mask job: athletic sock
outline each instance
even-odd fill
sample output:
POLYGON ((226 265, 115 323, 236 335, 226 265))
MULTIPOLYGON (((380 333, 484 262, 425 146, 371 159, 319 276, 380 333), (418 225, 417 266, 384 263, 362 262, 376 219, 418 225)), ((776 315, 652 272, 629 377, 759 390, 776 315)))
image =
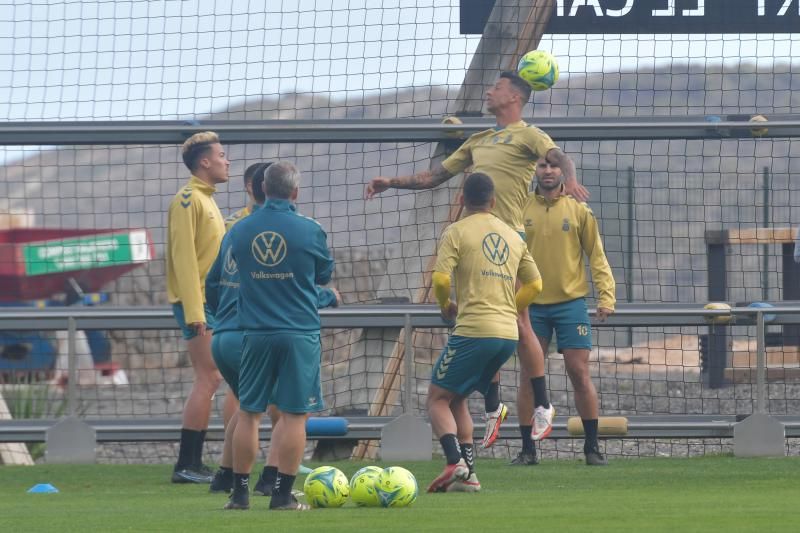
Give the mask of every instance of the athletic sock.
POLYGON ((582 419, 585 436, 584 453, 591 451, 595 451, 599 449, 598 436, 598 419, 582 419))
POLYGON ((496 412, 499 407, 500 403, 500 387, 498 382, 491 382, 488 390, 484 398, 485 406, 485 412, 490 413, 496 412))
POLYGON ((469 469, 469 475, 473 474, 475 469, 474 466, 475 466, 474 445, 471 443, 460 443, 461 452, 461 456, 465 461, 469 469))
POLYGON ((279 472, 273 487, 272 498, 270 502, 270 508, 284 506, 290 504, 292 495, 291 492, 296 476, 286 474, 279 472))
POLYGON ((448 463, 450 465, 458 463, 461 459, 461 454, 458 442, 455 434, 445 434, 439 439, 448 463))
POLYGON ((547 389, 546 380, 544 376, 532 378, 530 380, 534 395, 534 407, 543 407, 546 409, 550 407, 547 389))
POLYGON ((234 473, 233 475, 234 481, 232 498, 236 501, 249 500, 249 473, 242 474, 234 473))
POLYGON ((175 471, 194 465, 193 461, 195 454, 194 450, 196 445, 197 437, 200 433, 199 431, 182 428, 181 433, 178 460, 175 466, 175 471))
POLYGON ((198 466, 203 465, 203 451, 205 438, 207 431, 203 430, 198 432, 195 438, 195 446, 193 460, 193 464, 198 466))
POLYGON ((522 440, 522 452, 527 453, 535 453, 535 446, 534 442, 531 437, 532 425, 520 425, 519 427, 522 440))
POLYGON ((264 466, 261 476, 264 483, 274 486, 278 475, 278 468, 275 466, 268 466, 264 466))

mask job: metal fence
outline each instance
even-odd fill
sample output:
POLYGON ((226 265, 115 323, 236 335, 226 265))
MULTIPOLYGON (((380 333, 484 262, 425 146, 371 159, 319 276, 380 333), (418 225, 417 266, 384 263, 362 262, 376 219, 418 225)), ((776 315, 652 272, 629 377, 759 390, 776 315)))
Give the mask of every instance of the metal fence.
MULTIPOLYGON (((171 461, 175 450, 160 445, 177 438, 183 403, 193 376, 168 308, 141 307, 165 303, 163 254, 166 204, 186 177, 175 145, 196 131, 218 130, 229 149, 234 176, 250 162, 289 157, 297 162, 305 177, 299 210, 317 219, 328 233, 337 268, 334 279, 347 304, 366 304, 398 298, 417 302, 425 283, 425 263, 432 255, 459 187, 456 179, 433 191, 392 193, 368 204, 363 197, 364 182, 378 174, 405 174, 427 168, 440 149, 492 124, 485 119, 466 119, 463 125, 442 125, 429 111, 387 121, 369 107, 347 114, 359 119, 335 120, 297 113, 294 120, 229 120, 12 123, 0 124, 0 145, 60 145, 1 168, 0 193, 11 207, 37 217, 37 225, 55 228, 147 228, 157 249, 151 263, 109 284, 108 292, 115 305, 94 308, 0 309, 0 329, 49 333, 68 355, 57 366, 65 380, 0 386, 0 391, 15 413, 31 411, 27 420, 0 423, 0 441, 40 441, 48 424, 63 411, 90 420, 106 445, 100 460, 171 461), (108 380, 87 362, 85 331, 109 331, 112 360, 125 370, 126 380, 108 380), (134 452, 127 442, 146 439, 159 444, 134 452)), ((628 415, 631 440, 607 441, 611 454, 628 455, 714 453, 727 450, 736 421, 761 409, 782 419, 791 438, 800 408, 800 355, 791 324, 800 324, 794 288, 798 269, 787 252, 795 226, 798 185, 790 178, 796 165, 800 119, 797 114, 769 114, 769 129, 757 128, 739 110, 715 109, 712 116, 548 117, 540 105, 534 122, 550 133, 577 162, 583 183, 589 188, 618 287, 619 313, 597 328, 591 366, 604 414, 628 415), (728 313, 701 309, 706 301, 756 301, 785 304, 760 314, 774 319, 758 324, 759 311, 735 305, 727 325, 710 325, 706 319, 728 313), (758 233, 781 227, 783 237, 759 240, 758 233), (742 240, 746 231, 756 231, 756 239, 742 240)), ((323 313, 323 385, 328 414, 348 416, 356 438, 377 438, 384 422, 404 412, 422 416, 432 366, 447 337, 447 329, 432 306, 349 305, 323 313), (380 415, 367 417, 380 397, 380 415)), ((561 416, 577 414, 561 356, 552 352, 546 364, 551 397, 561 416)), ((240 208, 244 199, 238 179, 216 196, 224 213, 240 208)), ((512 407, 517 385, 517 362, 512 359, 501 373, 502 396, 512 407)), ((545 443, 545 454, 573 457, 571 438, 545 443)), ((497 454, 513 451, 516 433, 512 420, 501 434, 506 445, 494 447, 497 454)), ((221 439, 220 422, 214 419, 209 437, 221 439)), ((477 419, 483 413, 481 400, 469 404, 477 419)), ((554 436, 568 436, 562 417, 554 436)))
MULTIPOLYGON (((743 380, 732 373, 724 386, 711 388, 703 361, 674 363, 654 361, 629 364, 622 355, 613 361, 603 358, 599 349, 593 352, 592 371, 600 395, 602 415, 622 414, 629 418, 629 434, 616 445, 609 441, 606 445, 609 452, 627 455, 625 439, 653 442, 653 452, 657 454, 659 441, 674 449, 676 439, 684 439, 687 447, 693 441, 704 453, 727 450, 735 424, 751 413, 773 414, 785 425, 788 453, 793 453, 792 439, 800 436, 800 419, 796 404, 799 397, 791 362, 780 365, 773 361, 766 341, 768 329, 800 323, 800 306, 793 303, 771 308, 734 307, 729 310, 709 310, 702 307, 674 304, 623 304, 607 322, 592 325, 611 332, 628 328, 699 333, 714 328, 729 328, 732 349, 739 339, 756 340, 751 380, 743 380), (768 376, 768 371, 783 370, 782 377, 768 376)), ((382 426, 402 412, 424 417, 425 393, 429 381, 430 369, 448 329, 435 307, 428 305, 353 306, 321 311, 323 323, 323 383, 327 413, 349 416, 352 428, 346 439, 379 439, 382 426), (365 417, 368 404, 374 400, 399 330, 404 346, 399 383, 393 387, 397 397, 387 416, 365 417), (354 351, 351 344, 337 344, 336 336, 361 337, 363 349, 354 351), (440 342, 429 342, 431 337, 440 338, 440 342), (336 356, 344 348, 346 356, 336 356)), ((115 453, 134 463, 142 452, 126 451, 124 442, 172 442, 179 436, 181 394, 175 395, 175 411, 164 411, 156 408, 172 397, 170 392, 133 376, 129 385, 81 385, 80 357, 77 339, 80 331, 98 329, 141 332, 175 330, 175 324, 169 308, 41 309, 0 308, 0 331, 66 331, 68 340, 68 378, 65 391, 51 384, 49 398, 66 403, 65 414, 81 417, 96 429, 98 441, 115 447, 115 453), (145 409, 127 411, 119 406, 129 401, 150 404, 145 409)), ((41 442, 54 419, 28 419, 0 422, 0 442, 41 442)), ((560 414, 575 414, 561 361, 552 353, 548 365, 551 394, 560 414)), ((513 361, 503 370, 504 397, 516 384, 516 367, 513 361)), ((571 443, 552 442, 544 451, 559 456, 572 454, 571 443)), ((566 417, 560 417, 553 433, 555 439, 567 438, 566 417)), ((222 439, 221 421, 214 419, 209 432, 209 440, 222 439)), ((141 460, 169 460, 171 451, 167 447, 141 460)), ((513 419, 506 424, 500 439, 517 437, 513 419)), ((1 390, 10 404, 15 402, 13 385, 1 390)), ((735 371, 736 350, 730 351, 726 367, 735 371)), ((471 410, 480 419, 482 404, 477 398, 471 410)), ((510 451, 517 444, 511 439, 497 449, 510 451)), ((691 348, 686 345, 675 349, 685 354, 691 348)), ((268 423, 261 436, 269 437, 268 423)), ((637 442, 636 455, 643 454, 637 442)), ((475 432, 483 431, 479 422, 475 432)))

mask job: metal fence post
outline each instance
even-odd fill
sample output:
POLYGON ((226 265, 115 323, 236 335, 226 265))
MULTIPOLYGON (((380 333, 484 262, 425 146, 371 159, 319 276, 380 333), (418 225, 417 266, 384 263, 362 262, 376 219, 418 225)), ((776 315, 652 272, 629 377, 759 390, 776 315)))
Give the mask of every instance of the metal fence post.
POLYGON ((765 365, 766 361, 765 352, 765 326, 764 313, 761 311, 756 311, 757 356, 757 376, 756 374, 757 395, 756 412, 763 414, 767 413, 766 402, 766 389, 765 385, 766 371, 765 365))
POLYGON ((414 364, 413 363, 414 352, 413 347, 413 334, 411 318, 411 314, 405 314, 404 334, 405 350, 404 357, 405 379, 405 392, 403 404, 403 414, 411 414, 413 410, 412 403, 412 387, 415 383, 415 379, 413 375, 414 364))
POLYGON ((68 370, 67 399, 67 413, 70 417, 75 416, 76 412, 77 375, 76 362, 76 336, 77 332, 76 325, 76 319, 71 316, 68 319, 68 340, 67 344, 68 370))

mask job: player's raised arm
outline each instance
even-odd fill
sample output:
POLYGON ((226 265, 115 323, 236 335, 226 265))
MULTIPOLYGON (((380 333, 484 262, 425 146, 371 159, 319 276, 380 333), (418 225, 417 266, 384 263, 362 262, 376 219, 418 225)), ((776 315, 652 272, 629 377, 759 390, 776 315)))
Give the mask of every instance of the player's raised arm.
POLYGON ((367 199, 371 199, 376 195, 381 193, 391 188, 398 189, 408 189, 415 190, 432 189, 451 178, 455 175, 451 173, 438 163, 433 169, 426 170, 410 176, 398 177, 377 177, 371 180, 367 185, 365 195, 367 199))
POLYGON ((550 164, 561 168, 564 178, 564 192, 579 201, 584 202, 588 201, 590 195, 587 189, 577 181, 576 168, 574 163, 571 158, 558 148, 552 148, 547 153, 545 158, 550 164))

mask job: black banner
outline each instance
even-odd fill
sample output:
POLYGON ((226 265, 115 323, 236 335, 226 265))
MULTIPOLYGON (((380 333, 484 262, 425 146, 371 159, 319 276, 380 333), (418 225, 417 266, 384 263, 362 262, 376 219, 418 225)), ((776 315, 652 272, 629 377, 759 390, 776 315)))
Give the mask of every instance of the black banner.
MULTIPOLYGON (((749 33, 800 33, 800 0, 554 0, 555 7, 545 34, 688 34, 749 33)), ((460 26, 462 34, 481 34, 496 0, 460 0, 460 26)))

